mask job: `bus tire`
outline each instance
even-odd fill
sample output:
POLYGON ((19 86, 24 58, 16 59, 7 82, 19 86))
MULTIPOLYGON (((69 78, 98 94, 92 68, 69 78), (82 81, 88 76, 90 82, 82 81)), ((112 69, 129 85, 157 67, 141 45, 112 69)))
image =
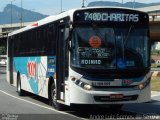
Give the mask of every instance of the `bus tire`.
POLYGON ((21 88, 21 79, 19 73, 17 76, 17 92, 19 96, 23 96, 24 94, 24 92, 21 88))
POLYGON ((49 89, 49 104, 55 108, 55 109, 59 110, 63 110, 63 108, 62 104, 61 104, 57 102, 56 91, 55 83, 53 82, 52 82, 49 89))

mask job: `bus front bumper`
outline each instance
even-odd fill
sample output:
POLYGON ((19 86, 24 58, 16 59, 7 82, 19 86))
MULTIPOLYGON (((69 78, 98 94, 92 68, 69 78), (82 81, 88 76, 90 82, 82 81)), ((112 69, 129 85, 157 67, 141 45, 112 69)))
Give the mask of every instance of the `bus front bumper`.
POLYGON ((118 104, 135 103, 141 103, 150 101, 151 98, 150 85, 147 85, 144 89, 140 90, 127 90, 115 90, 117 89, 111 90, 102 90, 104 91, 96 90, 97 91, 93 90, 87 91, 80 87, 75 85, 73 85, 70 90, 70 94, 69 98, 70 104, 118 104))

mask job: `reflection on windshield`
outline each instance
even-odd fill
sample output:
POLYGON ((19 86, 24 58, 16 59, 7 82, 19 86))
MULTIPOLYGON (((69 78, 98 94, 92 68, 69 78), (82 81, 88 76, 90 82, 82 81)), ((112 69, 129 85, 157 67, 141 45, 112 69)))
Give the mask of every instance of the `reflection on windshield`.
POLYGON ((148 39, 147 35, 147 31, 146 29, 142 29, 134 28, 130 27, 129 29, 125 29, 99 28, 75 28, 73 31, 72 44, 71 61, 71 65, 75 67, 94 69, 124 69, 142 67, 147 67, 148 65, 148 48, 147 39, 148 39))

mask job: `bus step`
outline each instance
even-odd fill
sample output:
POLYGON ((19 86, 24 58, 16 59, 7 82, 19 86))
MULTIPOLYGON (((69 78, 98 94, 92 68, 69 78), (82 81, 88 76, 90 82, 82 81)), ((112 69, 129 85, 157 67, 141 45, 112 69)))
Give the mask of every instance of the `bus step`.
POLYGON ((65 101, 61 100, 57 100, 58 103, 65 104, 65 101))

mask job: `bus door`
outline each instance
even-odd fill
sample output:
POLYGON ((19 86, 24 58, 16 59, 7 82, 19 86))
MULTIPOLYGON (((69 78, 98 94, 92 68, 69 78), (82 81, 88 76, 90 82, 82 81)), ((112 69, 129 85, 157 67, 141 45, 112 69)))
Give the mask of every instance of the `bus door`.
POLYGON ((64 97, 65 93, 64 95, 65 89, 65 80, 69 79, 68 78, 68 51, 67 47, 68 43, 67 45, 66 34, 66 30, 69 30, 67 29, 66 29, 66 25, 64 24, 61 25, 59 25, 58 28, 58 35, 57 44, 57 48, 56 52, 57 50, 56 57, 57 55, 56 64, 56 77, 57 93, 57 100, 64 100, 65 96, 64 97))

